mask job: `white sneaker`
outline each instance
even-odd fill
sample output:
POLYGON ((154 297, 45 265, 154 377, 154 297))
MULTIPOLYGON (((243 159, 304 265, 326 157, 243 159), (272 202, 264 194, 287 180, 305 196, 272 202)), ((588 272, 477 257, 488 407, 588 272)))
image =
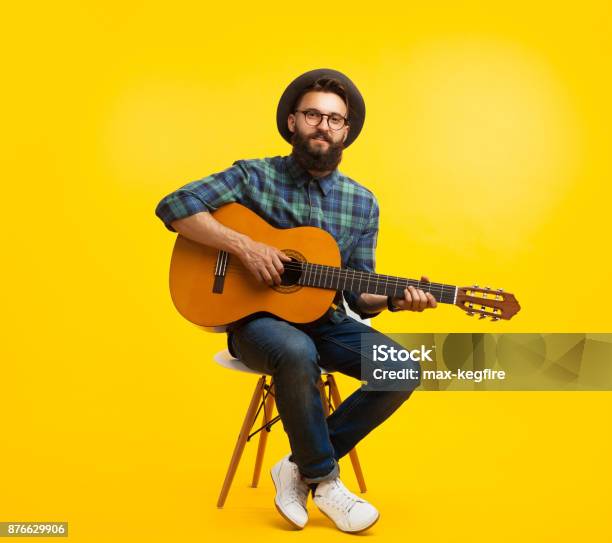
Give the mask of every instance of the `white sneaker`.
POLYGON ((309 487, 301 478, 297 465, 289 460, 289 454, 272 467, 271 472, 272 479, 276 489, 275 504, 278 511, 284 518, 297 528, 302 529, 308 521, 308 516, 306 505, 309 491, 309 487))
POLYGON ((340 480, 338 477, 330 481, 325 481, 318 484, 314 494, 314 501, 320 510, 334 522, 339 529, 345 532, 360 532, 372 526, 379 518, 379 512, 374 506, 349 491, 340 480))

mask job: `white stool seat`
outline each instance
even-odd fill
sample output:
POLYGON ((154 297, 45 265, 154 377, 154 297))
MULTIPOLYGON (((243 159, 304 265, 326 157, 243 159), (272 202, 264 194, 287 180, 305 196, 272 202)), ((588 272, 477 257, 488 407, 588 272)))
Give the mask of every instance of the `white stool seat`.
MULTIPOLYGON (((228 349, 223 349, 225 350, 220 351, 213 356, 214 360, 221 366, 225 368, 237 371, 259 375, 263 375, 261 371, 254 370, 248 367, 239 359, 232 356, 228 349)), ((327 371, 325 369, 321 368, 321 373, 326 375, 327 371)))

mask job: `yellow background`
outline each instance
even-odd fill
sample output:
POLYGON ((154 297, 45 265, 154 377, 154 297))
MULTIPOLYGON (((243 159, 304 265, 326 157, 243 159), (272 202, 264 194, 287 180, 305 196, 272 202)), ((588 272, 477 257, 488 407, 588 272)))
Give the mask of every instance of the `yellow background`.
MULTIPOLYGON (((384 314, 371 323, 384 332, 612 332, 609 250, 612 110, 610 3, 523 2, 499 5, 489 2, 407 3, 292 3, 110 2, 38 2, 3 13, 3 248, 3 335, 0 374, 0 521, 68 520, 73 541, 193 541, 248 537, 251 541, 345 537, 311 506, 311 524, 301 533, 289 533, 272 505, 272 486, 266 470, 288 450, 280 426, 272 432, 260 489, 247 488, 255 446, 249 445, 224 511, 215 509, 216 497, 255 378, 220 370, 210 357, 225 346, 225 335, 205 334, 180 318, 170 303, 166 274, 174 238, 153 215, 158 200, 179 186, 229 166, 236 159, 285 154, 290 150, 275 130, 275 107, 282 90, 298 73, 330 66, 351 76, 366 97, 367 117, 363 133, 345 154, 342 170, 375 192, 382 208, 377 271, 456 284, 485 284, 515 292, 523 309, 511 322, 474 322, 449 305, 423 314, 384 314)), ((383 513, 368 537, 422 541, 508 541, 611 540, 609 512, 611 479, 610 393, 416 393, 398 413, 361 443, 360 452, 371 500, 383 513)), ((349 465, 343 465, 345 483, 357 490, 349 465)), ((347 395, 357 384, 341 378, 340 391, 347 395)))

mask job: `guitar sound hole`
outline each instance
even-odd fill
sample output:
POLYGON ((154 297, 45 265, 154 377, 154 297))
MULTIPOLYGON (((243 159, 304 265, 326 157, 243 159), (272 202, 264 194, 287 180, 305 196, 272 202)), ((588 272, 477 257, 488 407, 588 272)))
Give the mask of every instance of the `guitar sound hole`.
POLYGON ((301 262, 291 256, 291 262, 284 263, 284 271, 281 275, 281 285, 284 286, 296 285, 302 273, 301 262))

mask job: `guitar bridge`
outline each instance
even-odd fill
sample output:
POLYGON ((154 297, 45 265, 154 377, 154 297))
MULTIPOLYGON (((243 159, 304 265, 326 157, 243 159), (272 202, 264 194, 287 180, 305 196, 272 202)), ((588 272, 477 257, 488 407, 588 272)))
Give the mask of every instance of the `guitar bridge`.
POLYGON ((227 271, 230 255, 227 251, 219 251, 217 257, 215 268, 214 277, 213 287, 212 292, 218 294, 222 294, 223 292, 225 279, 227 271))

